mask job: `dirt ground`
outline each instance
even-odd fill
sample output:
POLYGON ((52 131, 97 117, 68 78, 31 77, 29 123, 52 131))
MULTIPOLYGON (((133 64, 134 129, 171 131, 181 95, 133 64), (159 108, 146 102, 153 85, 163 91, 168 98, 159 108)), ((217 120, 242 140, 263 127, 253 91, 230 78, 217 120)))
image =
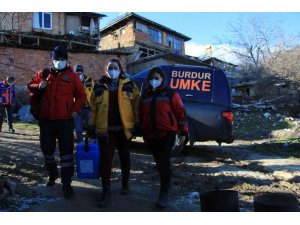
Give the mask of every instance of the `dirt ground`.
MULTIPOLYGON (((118 154, 114 155, 112 185, 113 192, 111 206, 104 209, 97 208, 97 203, 101 194, 100 180, 81 180, 75 177, 73 182, 75 194, 74 198, 66 201, 62 196, 60 183, 51 188, 45 186, 47 176, 43 164, 43 158, 39 146, 38 128, 28 129, 22 126, 16 126, 16 134, 8 134, 4 128, 0 136, 0 173, 2 177, 7 176, 17 183, 15 195, 0 201, 0 211, 15 211, 54 212, 74 211, 99 212, 103 211, 124 212, 137 212, 142 211, 146 212, 159 211, 155 206, 159 188, 159 177, 152 156, 140 138, 133 143, 131 156, 132 164, 130 182, 131 195, 125 196, 119 194, 121 177, 118 154)), ((170 206, 163 211, 200 212, 200 201, 199 194, 216 189, 229 189, 239 191, 240 211, 253 211, 253 198, 256 194, 264 192, 281 192, 295 194, 300 201, 300 158, 275 154, 260 150, 260 145, 264 140, 255 141, 237 140, 233 144, 218 146, 215 142, 198 143, 193 147, 188 149, 188 153, 172 159, 172 189, 170 193, 170 206)))

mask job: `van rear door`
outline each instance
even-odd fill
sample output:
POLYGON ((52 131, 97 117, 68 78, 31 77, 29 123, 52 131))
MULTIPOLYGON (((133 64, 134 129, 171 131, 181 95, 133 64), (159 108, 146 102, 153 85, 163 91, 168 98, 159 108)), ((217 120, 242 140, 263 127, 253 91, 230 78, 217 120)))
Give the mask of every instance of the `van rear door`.
POLYGON ((175 89, 180 95, 184 102, 205 103, 211 103, 213 100, 213 86, 214 84, 213 80, 214 74, 214 70, 210 68, 202 67, 200 71, 199 67, 191 66, 175 66, 170 67, 170 70, 167 75, 166 82, 171 89, 175 89))
POLYGON ((167 86, 177 91, 180 95, 184 103, 187 112, 187 116, 189 124, 190 142, 214 140, 219 143, 224 142, 230 143, 233 141, 232 130, 232 122, 228 121, 227 114, 232 113, 230 88, 226 76, 222 70, 212 68, 208 67, 198 66, 175 65, 168 68, 170 70, 165 69, 167 75, 166 82, 167 86))

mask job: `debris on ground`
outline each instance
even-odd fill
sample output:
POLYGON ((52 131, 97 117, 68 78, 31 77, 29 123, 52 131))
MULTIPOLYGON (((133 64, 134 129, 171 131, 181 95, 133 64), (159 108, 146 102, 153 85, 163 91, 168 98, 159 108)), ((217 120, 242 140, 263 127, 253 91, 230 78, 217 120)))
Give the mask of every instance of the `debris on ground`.
MULTIPOLYGON (((294 120, 276 112, 269 112, 271 119, 266 119, 261 111, 254 113, 250 111, 236 111, 235 130, 236 139, 233 144, 220 146, 214 142, 195 143, 195 147, 188 147, 188 155, 184 155, 172 160, 172 188, 170 192, 170 208, 165 211, 182 211, 195 212, 200 211, 200 193, 217 189, 229 189, 238 191, 241 211, 253 211, 253 198, 256 194, 264 192, 288 192, 295 195, 300 201, 300 169, 299 138, 300 132, 297 126, 293 125, 294 120), (277 143, 278 139, 293 135, 293 139, 287 139, 277 143)), ((16 134, 2 132, 0 136, 0 174, 4 174, 0 180, 0 211, 53 211, 61 210, 78 211, 82 210, 101 211, 95 203, 101 194, 101 188, 100 181, 82 181, 74 178, 75 199, 67 201, 62 198, 61 184, 56 184, 53 190, 41 185, 47 176, 39 143, 38 129, 29 130, 22 124, 16 124, 16 134)), ((106 211, 132 211, 136 210, 157 211, 154 207, 156 198, 159 192, 159 176, 152 156, 146 147, 141 138, 137 138, 133 144, 131 155, 130 195, 125 197, 119 194, 121 179, 120 163, 116 153, 113 162, 112 178, 113 194, 113 206, 106 211)))

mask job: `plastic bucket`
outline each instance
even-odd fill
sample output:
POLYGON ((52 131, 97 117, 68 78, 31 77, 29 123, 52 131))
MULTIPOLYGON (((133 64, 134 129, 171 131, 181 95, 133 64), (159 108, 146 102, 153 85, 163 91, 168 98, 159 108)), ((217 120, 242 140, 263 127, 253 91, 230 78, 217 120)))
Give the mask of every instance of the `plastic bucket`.
POLYGON ((211 191, 205 192, 200 194, 200 198, 201 210, 203 212, 239 212, 239 203, 238 192, 233 190, 217 190, 215 191, 211 191))
POLYGON ((257 212, 298 212, 299 210, 299 203, 297 199, 294 195, 281 193, 264 193, 262 194, 256 195, 254 198, 254 211, 257 212))

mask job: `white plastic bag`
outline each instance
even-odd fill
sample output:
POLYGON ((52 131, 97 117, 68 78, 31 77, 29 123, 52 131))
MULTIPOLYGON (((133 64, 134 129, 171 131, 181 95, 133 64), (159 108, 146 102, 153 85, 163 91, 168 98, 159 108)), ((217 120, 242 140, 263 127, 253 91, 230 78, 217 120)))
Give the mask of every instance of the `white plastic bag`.
POLYGON ((185 143, 184 145, 185 139, 186 137, 182 135, 178 134, 177 133, 175 139, 171 154, 171 157, 175 157, 179 155, 182 151, 184 147, 185 143))

